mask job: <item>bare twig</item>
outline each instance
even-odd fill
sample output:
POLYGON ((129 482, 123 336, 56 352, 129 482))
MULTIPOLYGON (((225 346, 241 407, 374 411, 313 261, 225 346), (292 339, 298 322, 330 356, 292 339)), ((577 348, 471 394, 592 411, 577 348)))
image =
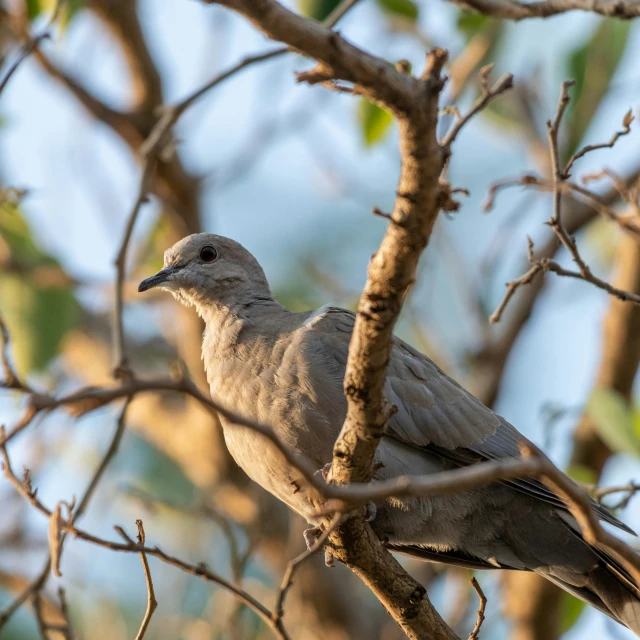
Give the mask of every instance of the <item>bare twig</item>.
POLYGON ((241 582, 245 564, 248 559, 245 553, 240 554, 239 542, 229 519, 215 508, 208 504, 184 505, 179 504, 152 496, 132 487, 125 490, 127 496, 139 501, 150 510, 160 505, 184 514, 208 519, 215 523, 221 530, 228 544, 232 574, 236 584, 241 582))
POLYGON ((629 502, 640 490, 640 483, 630 482, 626 485, 609 487, 596 487, 593 491, 593 495, 598 503, 603 504, 603 498, 604 498, 615 493, 624 493, 626 494, 615 503, 606 505, 610 510, 625 509, 629 502))
MULTIPOLYGON (((120 247, 115 261, 116 273, 114 307, 114 334, 113 338, 114 358, 114 377, 125 381, 131 378, 133 374, 129 367, 127 358, 123 324, 123 297, 127 252, 134 226, 143 203, 147 202, 147 196, 153 176, 154 165, 160 152, 160 143, 163 139, 159 136, 157 144, 146 147, 142 151, 142 156, 141 176, 136 199, 127 220, 120 247)), ((156 125, 149 137, 160 131, 165 131, 156 125)))
POLYGON ((630 126, 634 119, 633 113, 631 109, 624 116, 622 124, 622 130, 615 132, 612 137, 608 142, 599 144, 587 145, 582 148, 572 155, 564 169, 563 173, 565 179, 570 178, 570 171, 576 161, 588 153, 599 149, 608 148, 612 148, 620 137, 624 136, 630 133, 630 126))
POLYGON ((513 87, 513 75, 508 73, 499 78, 493 86, 489 87, 488 81, 489 75, 495 65, 491 64, 484 67, 480 70, 481 95, 474 103, 468 112, 463 117, 457 112, 457 119, 450 129, 440 142, 445 152, 449 153, 451 145, 455 140, 461 129, 480 111, 495 98, 513 87))
MULTIPOLYGON (((274 622, 272 613, 263 605, 244 590, 232 584, 217 574, 211 571, 203 564, 193 565, 172 556, 157 547, 148 547, 143 543, 133 541, 120 526, 115 528, 118 534, 125 539, 125 543, 120 543, 102 539, 76 527, 71 520, 61 523, 63 530, 79 539, 110 550, 151 555, 192 575, 200 576, 225 588, 246 605, 255 611, 269 626, 280 640, 289 640, 281 621, 274 622)), ((31 503, 34 507, 48 518, 51 518, 52 511, 40 501, 35 491, 16 476, 11 465, 9 457, 5 447, 0 447, 0 454, 2 454, 4 475, 20 494, 31 503)))
POLYGON ((64 623, 65 629, 63 633, 65 640, 73 640, 73 634, 67 602, 66 597, 66 593, 63 587, 59 587, 58 591, 58 595, 60 603, 60 608, 64 619, 64 623))
POLYGON ((486 597, 475 577, 471 577, 470 582, 479 597, 479 607, 477 613, 477 617, 475 625, 473 629, 469 635, 468 640, 478 640, 481 627, 485 619, 485 612, 487 601, 486 597))
POLYGON ((35 51, 42 41, 50 37, 48 29, 42 33, 32 38, 22 46, 21 50, 16 59, 0 82, 0 95, 5 88, 13 75, 24 61, 35 51))
MULTIPOLYGON (((138 632, 136 636, 136 640, 142 640, 146 632, 152 616, 158 605, 156 598, 151 574, 147 557, 144 551, 140 551, 140 555, 143 567, 147 589, 148 599, 146 612, 138 632)), ((137 540, 140 545, 144 547, 146 539, 145 533, 142 520, 138 519, 136 523, 138 530, 137 540)))
POLYGON ((295 573, 302 563, 303 563, 322 548, 331 534, 340 523, 343 516, 339 513, 336 513, 312 546, 290 561, 287 566, 277 596, 276 603, 273 614, 275 621, 279 621, 284 615, 284 606, 286 596, 293 583, 293 578, 295 573))
MULTIPOLYGON (((71 516, 73 522, 77 521, 85 511, 91 498, 109 463, 115 456, 125 428, 126 413, 130 402, 130 396, 125 396, 126 400, 117 422, 115 433, 105 454, 93 475, 80 501, 71 516)), ((43 567, 36 577, 0 614, 0 631, 19 607, 28 599, 44 587, 50 574, 51 564, 52 559, 50 554, 46 559, 43 567)), ((0 428, 0 452, 3 456, 5 475, 11 476, 8 455, 6 449, 7 437, 4 432, 4 428, 0 428)), ((60 540, 57 547, 58 555, 62 553, 65 537, 63 536, 60 540)))
MULTIPOLYGON (((576 193, 588 199, 590 206, 632 233, 639 234, 640 230, 631 220, 619 219, 599 197, 578 185, 568 182, 569 171, 577 160, 595 149, 612 147, 621 136, 627 134, 633 118, 630 110, 623 119, 623 130, 616 133, 609 142, 585 147, 572 156, 564 168, 560 163, 559 132, 562 119, 570 100, 568 90, 576 81, 568 80, 562 83, 561 92, 554 120, 547 122, 548 138, 553 178, 552 188, 553 194, 553 213, 547 224, 551 227, 561 244, 567 249, 578 269, 574 271, 566 269, 553 260, 547 258, 536 260, 533 254, 533 244, 529 238, 528 256, 531 267, 523 276, 507 283, 507 292, 496 310, 490 317, 490 322, 494 323, 499 321, 505 308, 517 289, 524 284, 530 284, 537 273, 551 271, 560 276, 569 277, 586 281, 621 300, 640 305, 640 295, 620 289, 594 275, 580 254, 575 238, 568 232, 562 221, 562 193, 576 193)), ((548 188, 547 183, 534 176, 527 175, 517 179, 507 179, 495 184, 490 188, 485 210, 491 207, 498 189, 518 184, 535 186, 539 188, 548 188)))
POLYGON ((40 591, 36 591, 32 597, 32 603, 37 625, 40 636, 43 640, 48 640, 47 627, 46 621, 44 620, 42 608, 42 597, 40 591))
MULTIPOLYGON (((116 378, 129 379, 133 374, 128 365, 123 325, 123 294, 128 246, 142 205, 146 202, 152 185, 155 165, 172 153, 173 146, 171 135, 174 126, 183 113, 195 102, 207 93, 242 70, 254 64, 274 58, 289 51, 289 47, 283 47, 256 55, 248 56, 232 67, 216 76, 210 81, 175 105, 162 107, 159 119, 139 149, 141 160, 141 175, 136 199, 127 220, 120 247, 115 261, 116 273, 114 311, 114 336, 113 340, 114 358, 114 374, 116 378)), ((328 27, 333 27, 359 0, 344 0, 327 18, 324 24, 328 27)))
POLYGON ((534 245, 532 240, 528 237, 528 259, 532 266, 524 275, 506 284, 507 291, 504 297, 494 312, 489 318, 489 322, 493 324, 499 322, 506 307, 512 297, 520 286, 530 284, 533 280, 543 269, 542 264, 534 259, 533 255, 534 245))
POLYGON ((483 211, 488 212, 493 208, 495 201, 498 192, 505 188, 516 186, 522 186, 537 185, 541 183, 541 179, 534 175, 525 175, 516 177, 503 179, 495 182, 489 187, 486 200, 483 205, 483 211))
POLYGON ((547 126, 552 170, 554 183, 553 215, 551 221, 556 224, 561 228, 561 197, 559 187, 560 182, 565 178, 560 163, 560 155, 558 139, 559 129, 562 118, 570 100, 568 89, 575 84, 575 80, 571 79, 563 82, 561 86, 561 92, 555 116, 553 121, 548 121, 547 126))

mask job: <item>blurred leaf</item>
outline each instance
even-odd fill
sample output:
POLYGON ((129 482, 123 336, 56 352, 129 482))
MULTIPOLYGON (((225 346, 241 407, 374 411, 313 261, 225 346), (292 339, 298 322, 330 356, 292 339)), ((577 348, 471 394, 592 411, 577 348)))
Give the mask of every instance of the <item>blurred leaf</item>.
POLYGON ((416 21, 419 15, 419 8, 417 4, 411 0, 377 0, 379 6, 387 12, 414 22, 416 21))
POLYGON ((560 595, 561 600, 560 609, 560 620, 561 634, 566 633, 577 621, 585 607, 585 602, 566 592, 562 591, 560 595))
MULTIPOLYGON (((594 254, 594 258, 599 262, 600 269, 604 271, 610 270, 613 266, 614 262, 618 255, 621 236, 622 235, 618 226, 613 225, 602 216, 598 216, 587 226, 583 233, 585 247, 594 254)), ((591 266, 596 272, 598 265, 591 264, 591 266)))
POLYGON ((457 28, 465 37, 467 41, 480 32, 484 30, 489 23, 493 22, 490 18, 480 14, 465 12, 461 12, 458 17, 457 22, 457 28))
POLYGON ((634 435, 640 441, 640 409, 634 408, 632 411, 632 427, 634 435))
POLYGON ((610 389, 598 388, 593 391, 587 405, 587 412, 595 424, 601 438, 613 451, 631 453, 640 457, 640 439, 635 435, 632 415, 627 403, 623 396, 617 392, 610 389))
POLYGON ((608 89, 626 47, 631 22, 602 20, 590 39, 573 51, 569 58, 569 76, 576 80, 567 120, 569 129, 567 154, 573 153, 581 142, 608 89))
POLYGON ((3 278, 0 284, 0 305, 12 338, 13 355, 16 366, 20 374, 43 370, 58 353, 59 347, 67 331, 74 326, 77 309, 75 298, 70 288, 38 288, 25 278, 11 275, 3 278))
POLYGON ((175 239, 169 216, 160 214, 146 239, 140 260, 140 265, 145 273, 155 273, 164 267, 164 252, 166 248, 174 244, 175 239))
POLYGON ((42 12, 42 8, 40 0, 26 0, 27 17, 31 21, 38 17, 38 15, 42 12))
POLYGON ((567 469, 567 475, 577 482, 588 484, 596 484, 598 479, 594 470, 584 465, 574 464, 567 469))
MULTIPOLYGON (((60 12, 57 24, 59 31, 63 34, 73 19, 84 5, 86 0, 65 0, 65 1, 60 8, 60 12)), ((53 4, 55 7, 55 0, 53 0, 53 4)), ((54 7, 51 7, 51 11, 53 11, 54 7)), ((51 2, 51 0, 46 1, 51 2)))
POLYGON ((481 112, 488 120, 501 129, 510 130, 521 128, 522 116, 521 111, 513 99, 507 94, 489 103, 481 112))
POLYGON ((130 470, 134 469, 130 477, 132 486, 146 493, 157 496, 171 503, 184 504, 194 503, 196 496, 196 488, 179 465, 151 443, 137 434, 133 434, 130 438, 130 455, 134 458, 134 462, 128 461, 125 468, 130 470))
POLYGON ((340 0, 299 0, 299 6, 302 14, 320 21, 325 20, 336 7, 340 4, 340 0))
POLYGON ((360 102, 358 108, 358 116, 364 140, 366 146, 371 146, 382 141, 389 130, 393 122, 393 117, 391 113, 363 98, 360 102))
MULTIPOLYGON (((0 306, 13 340, 13 356, 19 372, 23 374, 44 369, 57 354, 59 346, 67 331, 74 325, 77 309, 75 298, 70 287, 38 287, 27 274, 5 274, 0 281, 0 306)), ((18 260, 29 269, 50 266, 60 266, 55 259, 42 251, 34 242, 29 227, 14 201, 4 199, 0 206, 0 235, 12 257, 18 260)))

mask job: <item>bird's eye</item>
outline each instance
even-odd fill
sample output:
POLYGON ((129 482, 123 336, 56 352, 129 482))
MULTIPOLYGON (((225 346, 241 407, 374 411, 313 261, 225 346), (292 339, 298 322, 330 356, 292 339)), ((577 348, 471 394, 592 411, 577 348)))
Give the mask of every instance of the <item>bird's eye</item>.
POLYGON ((200 259, 204 262, 209 263, 214 261, 217 257, 217 253, 216 249, 212 246, 204 246, 200 251, 200 259))

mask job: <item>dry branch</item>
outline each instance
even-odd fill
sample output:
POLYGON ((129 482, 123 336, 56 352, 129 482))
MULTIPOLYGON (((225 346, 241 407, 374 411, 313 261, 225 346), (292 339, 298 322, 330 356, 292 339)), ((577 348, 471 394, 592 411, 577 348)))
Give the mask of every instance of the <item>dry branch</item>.
MULTIPOLYGON (((136 640, 142 640, 144 637, 150 622, 152 616, 158 605, 156 597, 149 565, 147 557, 144 551, 140 551, 140 555, 144 573, 148 596, 147 601, 147 608, 142 623, 136 636, 136 640)), ((139 545, 145 547, 146 537, 142 520, 138 519, 136 523, 138 529, 137 540, 139 545)))
MULTIPOLYGON (((583 280, 603 290, 621 300, 640 305, 640 295, 619 288, 594 275, 580 254, 575 238, 567 230, 562 218, 562 194, 568 192, 576 192, 590 199, 591 206, 633 233, 638 234, 639 229, 632 221, 622 220, 612 213, 603 201, 594 194, 579 186, 568 182, 569 173, 575 162, 591 151, 603 148, 611 148, 620 137, 629 133, 633 118, 631 110, 623 117, 623 129, 615 134, 607 143, 589 145, 581 149, 573 155, 565 166, 561 165, 560 156, 559 131, 562 120, 570 99, 568 90, 576 81, 568 80, 562 83, 560 98, 553 121, 547 122, 549 148, 553 175, 552 191, 553 195, 553 214, 547 223, 554 232, 561 245, 566 248, 577 267, 577 271, 566 269, 557 262, 548 258, 537 259, 534 255, 532 242, 529 238, 528 257, 531 267, 524 275, 506 284, 507 292, 493 314, 488 318, 492 324, 499 321, 507 305, 518 288, 526 284, 530 284, 538 273, 551 271, 561 276, 583 280)), ((493 204, 496 194, 499 189, 516 185, 531 185, 541 188, 548 188, 547 183, 534 176, 526 175, 519 178, 500 181, 490 187, 488 198, 484 206, 487 211, 493 204)))
POLYGON ((500 95, 513 87, 513 75, 509 73, 505 74, 490 88, 488 82, 489 75, 495 65, 491 64, 484 67, 480 70, 481 90, 481 95, 474 103, 468 112, 463 117, 456 109, 457 115, 457 119, 447 133, 440 142, 441 146, 448 152, 450 152, 450 148, 460 131, 477 113, 483 109, 493 100, 500 95))
POLYGON ((524 3, 513 0, 448 0, 463 9, 475 11, 484 15, 507 20, 520 20, 534 18, 545 18, 571 11, 581 11, 590 12, 605 16, 623 19, 629 19, 640 16, 640 4, 633 0, 536 0, 524 3))
POLYGON ((468 640, 478 640, 481 627, 485 619, 485 612, 487 601, 486 597, 475 577, 471 577, 470 583, 476 591, 479 599, 479 607, 477 613, 477 617, 475 625, 468 638, 468 640))
MULTIPOLYGON (((114 542, 97 537, 75 526, 72 519, 61 522, 61 528, 76 538, 110 550, 151 555, 192 575, 200 576, 225 588, 246 605, 253 609, 273 630, 276 636, 282 640, 289 640, 281 622, 274 622, 272 613, 258 601, 245 591, 229 582, 217 574, 209 570, 203 563, 196 565, 188 563, 170 555, 157 547, 147 547, 144 542, 135 542, 127 535, 121 527, 116 527, 116 531, 126 540, 122 543, 114 542)), ((14 472, 6 449, 3 445, 0 450, 3 461, 2 466, 5 476, 18 492, 35 508, 49 519, 53 511, 43 504, 37 495, 37 491, 33 490, 30 485, 19 479, 14 472)))
POLYGON ((283 617, 285 600, 287 594, 293 583, 294 574, 304 562, 323 548, 329 537, 337 527, 343 517, 341 513, 335 513, 331 521, 325 528, 322 534, 316 540, 312 546, 290 561, 283 576, 280 587, 278 591, 274 613, 274 621, 277 622, 283 617))

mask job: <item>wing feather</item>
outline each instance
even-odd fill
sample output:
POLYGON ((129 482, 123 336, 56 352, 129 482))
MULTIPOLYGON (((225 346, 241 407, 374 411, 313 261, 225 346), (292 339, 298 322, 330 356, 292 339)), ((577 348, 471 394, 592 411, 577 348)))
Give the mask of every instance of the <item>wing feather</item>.
MULTIPOLYGON (((483 461, 521 457, 519 443, 529 441, 513 426, 482 403, 451 378, 427 357, 400 339, 395 338, 385 389, 387 400, 399 409, 389 422, 387 435, 413 447, 427 450, 460 466, 466 466, 483 461)), ((343 309, 328 307, 323 313, 314 317, 312 330, 321 333, 328 342, 327 349, 338 361, 344 375, 350 337, 353 330, 355 315, 343 309)), ((532 478, 523 478, 503 482, 514 489, 566 511, 565 503, 541 482, 532 478)), ((603 507, 593 501, 593 508, 602 519, 629 533, 634 533, 603 507)))

